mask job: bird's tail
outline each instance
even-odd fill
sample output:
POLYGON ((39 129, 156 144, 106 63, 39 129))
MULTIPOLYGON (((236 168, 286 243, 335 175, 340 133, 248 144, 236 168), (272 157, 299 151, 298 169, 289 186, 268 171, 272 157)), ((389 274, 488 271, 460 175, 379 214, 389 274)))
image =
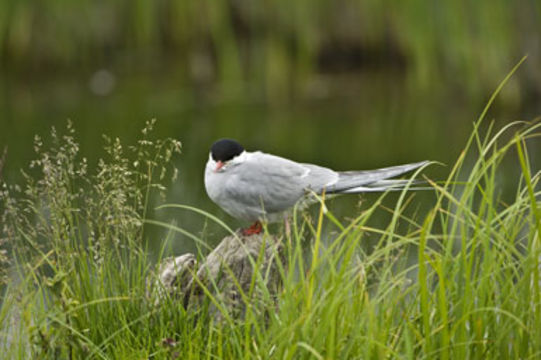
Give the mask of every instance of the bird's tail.
POLYGON ((327 193, 344 194, 351 193, 374 192, 394 191, 401 190, 407 187, 412 190, 421 190, 430 189, 430 187, 423 187, 418 185, 427 184, 423 181, 402 179, 389 179, 414 170, 419 168, 429 163, 429 160, 420 162, 390 167, 364 171, 356 171, 340 172, 338 181, 332 188, 327 189, 327 193))

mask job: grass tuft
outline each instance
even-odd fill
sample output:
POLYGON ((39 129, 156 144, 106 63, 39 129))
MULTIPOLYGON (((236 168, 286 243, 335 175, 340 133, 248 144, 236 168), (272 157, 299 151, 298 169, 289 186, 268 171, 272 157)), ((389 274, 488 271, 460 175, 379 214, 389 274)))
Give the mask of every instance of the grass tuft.
MULTIPOLYGON (((513 123, 497 132, 480 133, 478 125, 445 183, 429 181, 433 194, 427 211, 407 211, 417 203, 404 192, 383 226, 372 226, 371 221, 387 210, 382 204, 385 194, 350 220, 340 222, 325 205, 323 196, 316 220, 295 211, 289 236, 283 233, 285 253, 279 266, 282 285, 276 297, 260 287, 267 275, 256 270, 249 293, 242 294, 240 302, 257 292, 263 300, 248 303, 242 319, 224 313, 223 321, 215 321, 208 311, 210 306, 225 312, 227 307, 209 285, 199 284, 208 298, 199 308, 188 311, 174 298, 166 299, 157 306, 147 291, 154 265, 145 252, 144 224, 166 226, 169 231, 184 231, 181 226, 166 225, 147 216, 152 192, 164 190, 164 181, 174 172, 170 165, 173 154, 181 149, 175 140, 150 141, 151 121, 134 147, 124 147, 118 139, 106 139, 107 156, 92 173, 80 155, 70 124, 63 135, 53 130, 48 148, 36 138, 37 157, 20 188, 6 185, 2 193, 3 238, 9 239, 14 264, 0 309, 1 353, 5 359, 74 359, 269 358, 293 359, 408 358, 535 358, 541 356, 540 241, 540 173, 532 170, 525 144, 539 137, 541 124, 513 123), (503 202, 498 188, 502 162, 508 156, 521 164, 513 198, 503 202), (330 225, 338 231, 324 231, 330 225)), ((185 205, 163 205, 161 211, 189 210, 227 226, 212 215, 185 205)), ((195 242, 203 241, 192 234, 195 242)))

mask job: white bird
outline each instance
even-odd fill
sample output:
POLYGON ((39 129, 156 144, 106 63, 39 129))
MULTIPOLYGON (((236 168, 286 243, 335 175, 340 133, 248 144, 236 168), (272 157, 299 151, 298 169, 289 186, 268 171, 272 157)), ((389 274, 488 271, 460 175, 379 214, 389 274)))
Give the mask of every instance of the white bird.
POLYGON ((301 163, 277 156, 260 152, 248 152, 237 141, 230 139, 220 139, 212 145, 205 170, 205 186, 208 196, 226 212, 235 218, 255 222, 251 227, 243 231, 244 235, 258 234, 262 231, 261 221, 277 222, 300 200, 305 199, 310 192, 332 194, 349 194, 403 189, 411 181, 398 179, 388 180, 388 179, 419 168, 428 163, 427 161, 364 171, 351 171, 339 172, 313 164, 301 163))

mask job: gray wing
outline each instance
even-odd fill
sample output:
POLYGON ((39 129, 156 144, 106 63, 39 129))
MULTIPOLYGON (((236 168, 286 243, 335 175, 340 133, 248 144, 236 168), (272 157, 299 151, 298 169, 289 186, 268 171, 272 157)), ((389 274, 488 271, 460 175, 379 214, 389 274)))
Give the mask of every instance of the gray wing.
POLYGON ((231 181, 235 182, 234 186, 229 186, 229 191, 236 194, 231 194, 241 202, 255 208, 263 209, 268 213, 275 213, 284 211, 291 207, 306 194, 308 188, 318 192, 327 184, 334 183, 338 178, 338 174, 332 170, 308 164, 302 164, 280 157, 259 152, 255 152, 248 160, 231 170, 231 181))
POLYGON ((401 190, 408 184, 408 180, 386 180, 388 179, 416 169, 428 163, 427 161, 422 162, 364 171, 336 172, 330 169, 310 164, 303 164, 273 155, 255 152, 248 160, 229 170, 228 183, 225 189, 230 199, 235 199, 235 203, 242 204, 242 209, 250 209, 250 212, 264 212, 268 214, 283 212, 293 206, 310 190, 320 194, 325 188, 328 194, 337 194, 395 190, 401 190))

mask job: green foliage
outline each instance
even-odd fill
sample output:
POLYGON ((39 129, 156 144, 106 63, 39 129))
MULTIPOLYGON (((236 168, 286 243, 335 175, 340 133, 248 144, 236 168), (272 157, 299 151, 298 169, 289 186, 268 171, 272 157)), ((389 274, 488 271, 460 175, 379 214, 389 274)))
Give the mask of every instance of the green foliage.
MULTIPOLYGON (((483 115, 445 183, 429 181, 435 195, 429 211, 407 215, 406 209, 412 205, 412 196, 401 192, 388 222, 382 227, 371 226, 369 221, 377 215, 386 194, 347 223, 335 218, 322 201, 316 221, 295 212, 290 235, 284 234, 285 260, 280 266, 283 285, 274 304, 269 293, 261 292, 265 301, 249 303, 244 318, 225 317, 219 323, 208 316, 206 306, 188 313, 173 297, 156 306, 147 288, 152 266, 143 247, 143 229, 149 189, 162 189, 157 185, 179 143, 169 140, 158 142, 145 139, 130 149, 138 160, 127 160, 119 140, 107 141, 109 159, 101 161, 95 174, 90 176, 84 161, 78 160, 77 145, 69 129, 64 137, 53 131, 51 151, 37 141, 38 159, 19 198, 3 196, 9 238, 17 257, 15 281, 8 287, 0 313, 3 331, 0 345, 5 359, 48 358, 130 359, 213 358, 348 359, 367 358, 536 358, 541 354, 540 243, 540 174, 530 170, 526 143, 539 137, 541 124, 513 123, 494 133, 490 127, 484 135, 477 130, 483 115), (499 198, 500 163, 506 155, 515 158, 521 170, 513 200, 503 203, 499 198), (323 225, 335 227, 337 232, 323 232, 323 225)), ((209 302, 222 309, 219 298, 208 292, 209 302)), ((254 273, 254 288, 267 275, 254 273)))
MULTIPOLYGON (((116 319, 114 302, 126 301, 133 294, 144 294, 144 284, 134 281, 148 269, 143 246, 143 221, 151 192, 164 190, 162 183, 167 175, 176 176, 176 171, 170 164, 174 154, 180 152, 180 142, 171 139, 153 141, 149 137, 155 122, 151 120, 142 131, 142 139, 134 146, 124 147, 119 140, 105 138, 107 158, 100 160, 94 174, 88 172, 86 159, 79 156, 79 147, 74 138, 74 130, 69 122, 64 136, 52 128, 50 148, 46 150, 40 137, 35 138, 36 159, 31 163, 30 172, 24 174, 25 188, 5 186, 0 198, 2 204, 3 238, 8 240, 16 261, 14 279, 21 283, 11 286, 7 296, 18 296, 22 304, 33 310, 17 320, 19 325, 26 329, 22 338, 20 352, 37 357, 63 358, 78 351, 82 353, 103 351, 86 343, 88 326, 97 320, 88 317, 87 307, 92 307, 110 319, 116 319)), ((4 303, 6 308, 12 299, 7 298, 4 303)))
MULTIPOLYGON (((21 0, 5 0, 0 3, 0 55, 16 68, 24 69, 36 64, 78 64, 98 66, 115 58, 133 64, 154 60, 166 54, 182 54, 174 59, 188 80, 205 83, 211 78, 227 86, 227 94, 234 93, 246 79, 270 97, 278 97, 293 84, 305 92, 315 73, 325 69, 329 62, 348 66, 352 60, 371 66, 381 61, 401 65, 406 64, 412 68, 412 80, 426 87, 445 81, 455 83, 459 78, 459 87, 474 92, 496 86, 492 74, 504 72, 519 56, 528 53, 539 61, 535 45, 541 34, 540 20, 541 8, 536 1, 479 0, 474 2, 409 0, 395 2, 342 0, 294 1, 274 0, 256 3, 229 0, 197 1, 173 0, 146 1, 138 0, 91 1, 87 0, 73 1, 51 0, 44 2, 21 0)), ((539 76, 539 72, 532 66, 530 76, 539 76)))

